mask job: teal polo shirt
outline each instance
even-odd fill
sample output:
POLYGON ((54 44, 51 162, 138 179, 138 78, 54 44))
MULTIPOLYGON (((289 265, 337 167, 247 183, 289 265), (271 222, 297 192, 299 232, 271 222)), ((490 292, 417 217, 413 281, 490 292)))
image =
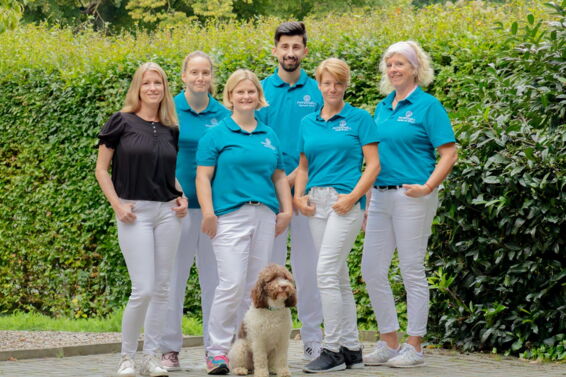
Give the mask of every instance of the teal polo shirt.
POLYGON ((269 207, 275 214, 279 213, 279 205, 272 177, 276 169, 284 170, 283 160, 279 140, 274 131, 259 121, 255 130, 250 133, 240 128, 231 117, 226 117, 218 126, 209 130, 200 140, 197 153, 197 165, 202 166, 215 166, 215 172, 212 182, 212 196, 215 214, 218 216, 226 214, 236 210, 249 201, 258 201, 269 207))
MULTIPOLYGON (((360 179, 363 160, 362 146, 379 141, 375 124, 371 116, 367 111, 352 106, 346 103, 342 111, 326 121, 320 116, 321 111, 307 115, 302 121, 299 136, 298 148, 299 152, 304 153, 308 161, 308 175, 307 192, 314 187, 332 187, 340 194, 350 194, 360 179)), ((361 199, 361 208, 365 209, 365 194, 361 199)))
POLYGON ((379 151, 381 170, 374 184, 381 185, 424 184, 428 179, 436 165, 436 157, 435 148, 456 141, 452 127, 446 111, 436 98, 417 87, 408 97, 398 103, 395 109, 391 107, 396 92, 391 93, 377 105, 374 118, 380 140, 379 151))
POLYGON ((186 99, 184 92, 180 92, 174 99, 177 114, 179 121, 179 148, 177 156, 176 169, 176 177, 189 201, 189 208, 200 208, 197 197, 195 185, 196 171, 196 155, 198 143, 203 134, 210 128, 217 126, 222 119, 230 115, 230 111, 209 95, 209 104, 204 110, 198 113, 191 108, 186 99))
POLYGON ((261 81, 266 99, 270 105, 258 111, 257 116, 262 122, 275 130, 280 141, 285 163, 285 171, 288 175, 297 167, 299 160, 299 154, 297 150, 298 134, 300 123, 304 116, 321 109, 323 104, 323 99, 316 81, 309 77, 302 68, 298 82, 292 86, 282 80, 278 75, 278 69, 276 69, 274 74, 261 81))

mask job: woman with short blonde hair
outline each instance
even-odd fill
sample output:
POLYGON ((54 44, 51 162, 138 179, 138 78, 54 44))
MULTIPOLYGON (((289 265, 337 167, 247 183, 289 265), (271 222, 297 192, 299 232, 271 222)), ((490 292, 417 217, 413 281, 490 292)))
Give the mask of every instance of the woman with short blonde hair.
POLYGON ((363 367, 362 352, 358 336, 356 307, 349 279, 347 259, 361 227, 366 194, 379 171, 376 130, 370 114, 366 111, 352 106, 344 101, 344 96, 350 80, 350 68, 343 60, 331 58, 320 63, 315 74, 324 102, 322 109, 303 117, 299 132, 299 145, 300 159, 296 176, 294 202, 302 214, 309 217, 309 226, 314 241, 317 257, 317 279, 321 299, 325 331, 322 352, 318 357, 306 365, 303 370, 310 373, 326 372, 363 367), (362 173, 362 166, 365 159, 366 167, 362 173))
POLYGON ((240 322, 251 301, 250 293, 261 269, 268 264, 276 235, 284 232, 292 216, 292 204, 290 190, 284 168, 280 142, 274 130, 254 118, 256 110, 266 105, 261 86, 253 71, 240 69, 233 73, 227 81, 224 92, 224 104, 234 112, 207 132, 199 143, 197 154, 197 174, 196 185, 198 198, 202 211, 201 230, 212 239, 212 247, 216 257, 219 282, 215 292, 208 325, 210 342, 206 349, 208 373, 216 375, 229 373, 228 352, 240 322))
POLYGON ((239 69, 233 73, 226 82, 223 93, 223 103, 229 110, 233 110, 232 92, 234 91, 234 88, 238 86, 241 82, 245 80, 249 80, 255 87, 257 91, 258 97, 257 107, 256 110, 258 110, 264 107, 269 106, 265 98, 263 89, 260 82, 256 75, 252 72, 248 70, 244 69, 239 69))

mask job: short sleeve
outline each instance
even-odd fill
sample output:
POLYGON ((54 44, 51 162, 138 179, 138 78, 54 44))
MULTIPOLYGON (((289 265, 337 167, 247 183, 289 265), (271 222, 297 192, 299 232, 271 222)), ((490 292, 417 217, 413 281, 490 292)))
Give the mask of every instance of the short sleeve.
POLYGON ((425 128, 430 141, 434 148, 436 148, 442 145, 456 141, 449 117, 446 111, 439 101, 435 99, 429 107, 426 113, 424 125, 425 128))
POLYGON ((257 120, 258 120, 266 125, 269 125, 268 120, 268 109, 269 105, 264 107, 263 107, 255 112, 255 116, 257 120))
MULTIPOLYGON (((197 165, 204 166, 216 166, 219 152, 217 147, 213 136, 214 132, 206 132, 204 136, 199 141, 196 155, 197 165)), ((213 131, 214 129, 208 130, 213 131)))
POLYGON ((103 145, 107 146, 108 148, 115 149, 119 143, 121 137, 124 131, 125 127, 125 123, 120 112, 117 112, 108 120, 102 128, 98 136, 99 140, 98 146, 103 145))
POLYGON ((179 151, 179 127, 173 127, 175 128, 171 128, 171 131, 173 139, 174 146, 177 152, 179 151))
POLYGON ((300 155, 300 153, 304 153, 304 132, 305 124, 306 122, 304 117, 300 125, 299 130, 297 147, 297 151, 300 155))
POLYGON ((285 163, 283 153, 282 155, 281 145, 277 136, 274 133, 272 137, 277 141, 277 162, 276 169, 283 170, 284 172, 285 168, 285 163))
POLYGON ((371 143, 375 143, 380 141, 377 133, 377 127, 370 114, 366 110, 361 110, 360 115, 358 131, 358 135, 361 146, 366 145, 371 143))

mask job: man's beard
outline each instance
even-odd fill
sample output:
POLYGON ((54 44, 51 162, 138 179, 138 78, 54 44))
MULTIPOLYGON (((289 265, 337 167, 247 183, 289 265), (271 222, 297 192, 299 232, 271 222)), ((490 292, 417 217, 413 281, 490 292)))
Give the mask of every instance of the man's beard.
POLYGON ((281 67, 287 72, 293 72, 297 70, 300 66, 300 60, 295 58, 296 59, 286 59, 284 58, 279 61, 281 67))

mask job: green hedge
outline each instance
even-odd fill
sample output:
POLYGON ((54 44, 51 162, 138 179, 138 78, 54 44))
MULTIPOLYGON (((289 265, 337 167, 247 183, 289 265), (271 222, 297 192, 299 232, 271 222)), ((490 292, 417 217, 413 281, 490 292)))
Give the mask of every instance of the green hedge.
MULTIPOLYGON (((446 185, 443 204, 436 219, 429 262, 434 292, 431 313, 431 338, 437 342, 469 348, 522 351, 539 349, 554 336, 557 343, 564 332, 563 285, 563 240, 559 232, 563 222, 564 150, 564 106, 550 93, 538 104, 535 93, 543 86, 550 88, 556 79, 545 75, 540 83, 522 83, 529 100, 516 101, 517 84, 507 77, 521 78, 525 56, 515 48, 531 42, 534 57, 537 41, 521 40, 523 29, 515 35, 509 34, 513 20, 552 19, 540 3, 517 1, 498 6, 477 2, 456 6, 436 5, 419 9, 390 7, 367 14, 356 14, 307 20, 310 51, 304 66, 311 73, 318 62, 329 56, 343 57, 352 66, 353 77, 347 100, 372 110, 379 99, 377 63, 384 48, 395 41, 413 38, 432 54, 438 78, 430 89, 449 109, 462 147, 460 161, 446 185), (552 122, 540 115, 550 106, 554 106, 552 122), (532 105, 533 111, 514 111, 532 105), (556 174, 543 178, 549 168, 556 174), (537 118, 537 125, 530 125, 531 118, 537 118)), ((272 33, 280 19, 261 19, 254 23, 194 25, 147 34, 140 31, 109 38, 89 31, 28 26, 3 34, 0 43, 0 134, 0 314, 17 310, 36 311, 56 316, 101 317, 124 305, 129 292, 129 281, 118 246, 113 215, 94 178, 96 135, 106 118, 120 108, 132 74, 141 62, 153 59, 168 71, 174 94, 181 89, 179 74, 182 57, 196 48, 209 52, 218 63, 217 75, 219 90, 230 73, 241 66, 252 69, 262 78, 270 74, 277 63, 271 55, 272 33)), ((350 260, 361 326, 376 326, 360 274, 361 244, 359 239, 350 260)), ((197 275, 191 273, 186 308, 192 315, 200 316, 197 275)), ((529 80, 536 76, 536 66, 550 63, 543 59, 532 63, 529 80)), ((394 278, 394 289, 403 297, 399 278, 394 278)), ((563 70, 554 73, 563 79, 563 70)))

